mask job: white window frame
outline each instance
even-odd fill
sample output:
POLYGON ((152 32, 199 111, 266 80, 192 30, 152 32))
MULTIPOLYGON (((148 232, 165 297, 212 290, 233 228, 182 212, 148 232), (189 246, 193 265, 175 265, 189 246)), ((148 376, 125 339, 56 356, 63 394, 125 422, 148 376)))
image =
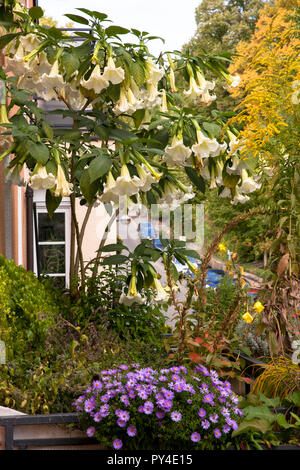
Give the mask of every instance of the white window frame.
MULTIPOLYGON (((47 277, 61 277, 65 276, 65 287, 69 288, 70 260, 70 250, 71 228, 71 209, 70 202, 69 198, 63 198, 59 206, 54 213, 65 213, 65 242, 39 242, 39 245, 65 245, 65 273, 47 274, 47 277)), ((37 234, 38 232, 38 214, 43 213, 47 213, 47 210, 45 201, 46 191, 41 190, 37 191, 34 191, 33 197, 33 201, 36 205, 36 212, 37 234)), ((36 239, 35 226, 33 226, 34 259, 33 262, 34 271, 37 276, 38 273, 37 265, 36 246, 36 239)), ((35 222, 33 219, 33 225, 35 222)))

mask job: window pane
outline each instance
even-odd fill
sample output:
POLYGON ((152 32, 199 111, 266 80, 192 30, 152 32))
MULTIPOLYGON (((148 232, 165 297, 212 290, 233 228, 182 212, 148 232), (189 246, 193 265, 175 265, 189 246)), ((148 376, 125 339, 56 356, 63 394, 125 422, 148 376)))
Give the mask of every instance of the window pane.
POLYGON ((40 274, 46 274, 65 273, 65 245, 39 245, 40 270, 40 274))
POLYGON ((65 241, 65 213, 54 213, 52 220, 47 213, 38 213, 38 236, 39 242, 52 241, 65 241))
POLYGON ((55 287, 59 289, 63 289, 65 286, 65 278, 64 276, 61 276, 57 277, 52 277, 50 278, 54 286, 55 287))

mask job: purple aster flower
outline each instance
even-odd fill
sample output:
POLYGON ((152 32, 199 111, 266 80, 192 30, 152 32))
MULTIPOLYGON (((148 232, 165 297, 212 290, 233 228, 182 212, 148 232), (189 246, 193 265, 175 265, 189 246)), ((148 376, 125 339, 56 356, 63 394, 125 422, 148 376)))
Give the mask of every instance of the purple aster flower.
POLYGON ((103 417, 101 413, 101 411, 97 411, 99 412, 95 413, 94 417, 94 421, 96 422, 100 422, 101 421, 103 417))
POLYGON ((161 410, 157 410, 159 411, 156 411, 156 417, 159 419, 163 419, 165 416, 165 412, 161 410))
POLYGON ((213 401, 214 395, 210 393, 211 394, 206 394, 203 399, 204 404, 205 403, 209 403, 210 405, 213 401))
POLYGON ((131 398, 135 398, 135 396, 136 396, 134 391, 132 390, 131 389, 128 393, 128 396, 131 398))
POLYGON ((172 381, 176 382, 181 380, 181 377, 179 375, 175 374, 174 373, 171 377, 172 381))
POLYGON ((156 400, 163 400, 164 399, 164 395, 161 393, 157 393, 155 396, 156 400))
POLYGON ((166 376, 162 375, 158 378, 160 380, 158 381, 164 382, 168 380, 166 376))
POLYGON ((187 404, 192 404, 192 400, 191 399, 187 399, 187 404))
POLYGON ((174 392, 170 390, 163 388, 162 390, 165 398, 171 400, 174 398, 174 392))
POLYGON ((199 433, 195 432, 193 433, 192 433, 190 437, 193 442, 198 442, 200 439, 201 438, 199 433))
POLYGON ((208 420, 202 420, 201 423, 201 427, 202 425, 203 429, 208 429, 210 426, 210 424, 208 420))
POLYGON ((127 423, 126 421, 119 418, 117 421, 118 426, 121 427, 125 427, 127 423))
POLYGON ((180 372, 180 367, 174 366, 170 368, 170 371, 174 373, 175 373, 175 374, 180 372))
POLYGON ((119 417, 120 419, 125 421, 126 423, 130 418, 130 416, 128 412, 126 411, 121 410, 119 414, 119 417))
POLYGON ((221 436, 221 431, 220 430, 216 428, 217 429, 213 429, 215 430, 213 431, 216 438, 220 438, 221 436))
POLYGON ((164 410, 166 411, 170 411, 173 405, 172 401, 170 400, 164 400, 163 405, 164 410))
POLYGON ((133 426, 131 426, 127 428, 127 432, 128 436, 133 437, 135 436, 137 431, 135 427, 133 426))
POLYGON ((174 422, 178 422, 181 421, 182 416, 180 412, 174 411, 171 414, 171 418, 174 422))
POLYGON ((225 397, 220 396, 219 398, 218 396, 218 399, 221 404, 225 402, 226 401, 225 397))
POLYGON ((97 380, 93 382, 93 390, 98 391, 100 391, 101 390, 103 386, 101 381, 99 380, 97 380))
POLYGON ((230 426, 226 424, 227 425, 224 425, 222 429, 223 429, 223 433, 227 434, 228 433, 230 432, 231 428, 230 426))
POLYGON ((141 413, 145 412, 144 411, 144 407, 142 405, 138 407, 138 411, 141 413))
POLYGON ((84 404, 84 408, 87 413, 90 413, 95 407, 95 403, 93 399, 88 399, 90 400, 86 400, 84 404))
POLYGON ((221 410, 222 415, 225 416, 230 416, 230 410, 228 408, 224 407, 222 407, 221 410))
POLYGON ((142 390, 138 392, 138 396, 142 399, 146 400, 148 398, 148 394, 143 390, 142 390))
POLYGON ((238 397, 234 396, 236 395, 231 395, 230 397, 231 401, 235 404, 238 404, 239 400, 238 397))
POLYGON ((185 384, 184 384, 181 382, 177 382, 174 386, 174 390, 178 392, 180 392, 184 391, 185 384))
POLYGON ((217 423, 219 419, 219 416, 216 414, 212 414, 214 415, 210 415, 209 418, 212 423, 217 423))
POLYGON ((199 408, 198 415, 202 418, 204 418, 206 416, 206 412, 202 407, 200 410, 199 408))
POLYGON ((88 428, 86 432, 88 436, 89 437, 93 437, 95 432, 95 427, 92 426, 88 428))
POLYGON ((147 415, 152 413, 154 406, 152 402, 150 401, 146 401, 144 404, 144 413, 147 414, 147 415))
POLYGON ((108 402, 110 397, 106 394, 107 395, 103 395, 101 398, 101 400, 103 403, 107 403, 108 402))
POLYGON ((128 366, 126 365, 121 365, 118 367, 122 370, 127 370, 128 368, 128 366))
POLYGON ((120 439, 115 439, 113 442, 113 447, 118 450, 118 449, 122 448, 123 443, 122 442, 120 439))

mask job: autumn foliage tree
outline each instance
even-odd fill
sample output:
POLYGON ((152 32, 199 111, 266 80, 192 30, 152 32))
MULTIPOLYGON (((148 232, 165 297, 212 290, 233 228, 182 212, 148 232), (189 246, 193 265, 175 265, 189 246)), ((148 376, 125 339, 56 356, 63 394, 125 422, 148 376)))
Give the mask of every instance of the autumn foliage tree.
POLYGON ((299 107, 300 83, 300 68, 299 1, 295 0, 287 2, 278 0, 272 7, 266 6, 259 19, 254 33, 250 42, 241 42, 237 48, 238 57, 230 68, 231 73, 239 73, 242 79, 239 89, 231 92, 241 99, 236 115, 229 123, 241 130, 238 137, 240 153, 246 161, 267 162, 273 175, 272 181, 264 185, 263 189, 267 194, 264 205, 272 211, 268 223, 272 239, 270 251, 270 267, 272 274, 266 286, 266 307, 262 316, 262 328, 268 325, 270 333, 269 337, 273 352, 290 349, 292 340, 297 331, 297 305, 299 301, 299 255, 297 251, 299 240, 299 182, 300 178, 299 165, 300 121, 299 107))

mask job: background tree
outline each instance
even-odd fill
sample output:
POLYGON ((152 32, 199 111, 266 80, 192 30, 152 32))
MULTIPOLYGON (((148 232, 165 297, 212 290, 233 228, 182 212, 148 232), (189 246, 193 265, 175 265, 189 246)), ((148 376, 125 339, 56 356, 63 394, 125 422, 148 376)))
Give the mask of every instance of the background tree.
POLYGON ((266 287, 266 307, 262 316, 262 328, 268 327, 271 348, 274 353, 291 347, 290 342, 297 329, 296 323, 299 300, 299 203, 300 199, 299 188, 300 173, 299 168, 300 115, 299 111, 300 97, 300 61, 299 57, 300 43, 300 15, 299 2, 295 0, 289 2, 278 0, 273 7, 268 6, 263 10, 253 37, 249 43, 241 42, 237 49, 240 54, 230 71, 239 71, 243 77, 238 95, 242 100, 238 109, 239 113, 231 120, 231 124, 241 129, 238 138, 241 146, 240 150, 244 159, 268 162, 273 171, 273 179, 268 185, 270 196, 265 198, 265 206, 270 208, 272 213, 266 221, 271 230, 270 267, 272 274, 266 287))

